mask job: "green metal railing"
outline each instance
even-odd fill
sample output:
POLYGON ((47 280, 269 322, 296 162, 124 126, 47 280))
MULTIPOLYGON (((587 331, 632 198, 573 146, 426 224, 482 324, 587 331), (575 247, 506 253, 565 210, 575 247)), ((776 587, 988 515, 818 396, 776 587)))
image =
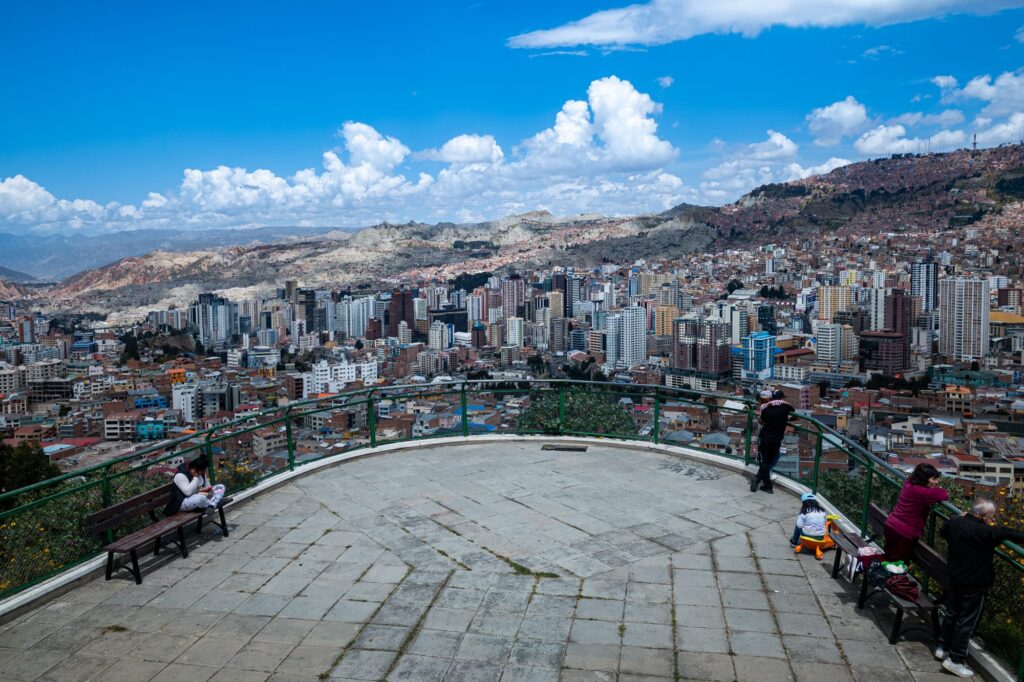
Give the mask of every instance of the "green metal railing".
MULTIPOLYGON (((179 461, 205 453, 213 464, 210 477, 237 493, 270 477, 337 454, 394 443, 452 436, 470 437, 485 433, 597 437, 676 445, 752 464, 755 457, 756 405, 740 397, 661 386, 551 380, 528 381, 469 381, 427 385, 374 387, 268 408, 218 426, 128 454, 0 495, 0 598, 5 598, 99 555, 103 541, 135 529, 121 528, 100 539, 88 536, 85 519, 91 513, 166 483, 170 467, 179 461), (329 414, 348 423, 322 438, 313 425, 329 414), (438 424, 424 431, 409 417, 395 416, 423 410, 438 424), (260 459, 255 456, 257 438, 273 448, 260 459), (715 436, 692 440, 684 436, 691 430, 715 436)), ((889 510, 904 481, 903 473, 813 417, 799 416, 786 440, 781 472, 821 493, 866 535, 869 504, 873 502, 889 510)), ((979 633, 1003 654, 1020 656, 1018 679, 1024 677, 1024 556, 1023 548, 1009 544, 997 550, 1000 599, 993 599, 979 633)), ((944 550, 936 531, 941 521, 962 512, 949 503, 935 507, 928 522, 925 541, 944 550)))

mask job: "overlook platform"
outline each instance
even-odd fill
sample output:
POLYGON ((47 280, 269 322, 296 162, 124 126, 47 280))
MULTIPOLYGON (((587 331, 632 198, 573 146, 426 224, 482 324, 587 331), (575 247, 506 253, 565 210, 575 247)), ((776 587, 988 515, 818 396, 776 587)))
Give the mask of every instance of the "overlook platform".
POLYGON ((586 452, 547 451, 535 440, 432 447, 427 443, 310 472, 231 509, 229 539, 214 529, 193 540, 187 560, 170 550, 143 563, 144 585, 136 586, 125 570, 108 582, 98 578, 0 627, 0 680, 188 680, 399 680, 536 681, 697 679, 702 680, 946 680, 928 650, 929 633, 908 630, 909 641, 888 645, 885 599, 858 613, 852 586, 829 578, 830 560, 793 556, 787 540, 799 503, 778 486, 775 495, 751 494, 742 474, 703 462, 623 444, 589 445, 586 452))

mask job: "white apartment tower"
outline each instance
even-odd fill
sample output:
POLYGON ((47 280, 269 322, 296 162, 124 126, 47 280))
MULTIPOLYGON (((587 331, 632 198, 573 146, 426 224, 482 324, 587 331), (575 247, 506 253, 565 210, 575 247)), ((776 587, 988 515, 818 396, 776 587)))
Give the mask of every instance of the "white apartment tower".
POLYGON ((989 347, 989 284, 987 280, 976 278, 955 277, 939 280, 939 353, 954 361, 973 361, 980 360, 987 354, 989 347))

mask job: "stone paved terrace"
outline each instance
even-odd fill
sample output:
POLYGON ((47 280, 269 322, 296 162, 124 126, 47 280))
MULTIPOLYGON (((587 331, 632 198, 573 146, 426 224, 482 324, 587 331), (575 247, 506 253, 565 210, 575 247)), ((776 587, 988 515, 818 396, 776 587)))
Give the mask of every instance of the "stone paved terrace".
POLYGON ((793 556, 786 541, 798 504, 791 494, 751 494, 740 474, 671 455, 609 445, 591 446, 585 453, 541 450, 541 443, 520 441, 414 449, 355 460, 301 477, 232 509, 232 536, 222 539, 215 530, 195 539, 187 560, 172 552, 144 564, 145 583, 136 587, 125 570, 109 583, 99 578, 0 628, 0 680, 183 680, 187 682, 289 680, 543 681, 700 679, 705 680, 945 680, 922 640, 886 643, 887 607, 856 613, 849 584, 828 578, 829 561, 793 556))

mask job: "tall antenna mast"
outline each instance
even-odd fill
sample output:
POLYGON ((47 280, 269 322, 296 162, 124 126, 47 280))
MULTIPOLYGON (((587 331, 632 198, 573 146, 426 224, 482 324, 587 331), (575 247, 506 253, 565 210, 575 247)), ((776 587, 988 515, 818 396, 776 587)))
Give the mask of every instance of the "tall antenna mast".
POLYGON ((977 151, 977 137, 976 133, 974 133, 973 137, 973 141, 972 148, 973 146, 973 151, 977 151))

